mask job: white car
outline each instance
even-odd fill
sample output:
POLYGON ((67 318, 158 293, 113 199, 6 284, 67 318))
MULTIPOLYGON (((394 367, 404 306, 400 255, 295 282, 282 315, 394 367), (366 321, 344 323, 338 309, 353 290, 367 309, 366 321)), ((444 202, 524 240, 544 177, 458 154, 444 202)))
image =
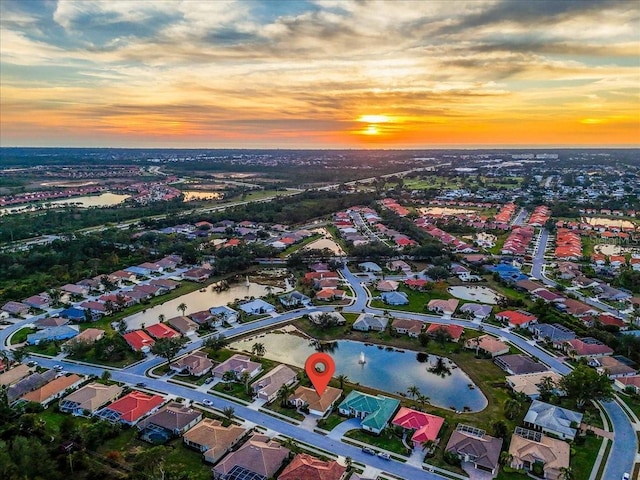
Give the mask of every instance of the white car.
POLYGON ((213 402, 210 400, 206 399, 202 401, 203 404, 209 406, 213 406, 213 402))
POLYGON ((630 480, 630 474, 628 473, 624 473, 622 477, 622 480, 630 480))
POLYGON ((59 371, 63 370, 63 366, 61 365, 54 365, 54 367, 53 368, 58 371, 59 371))

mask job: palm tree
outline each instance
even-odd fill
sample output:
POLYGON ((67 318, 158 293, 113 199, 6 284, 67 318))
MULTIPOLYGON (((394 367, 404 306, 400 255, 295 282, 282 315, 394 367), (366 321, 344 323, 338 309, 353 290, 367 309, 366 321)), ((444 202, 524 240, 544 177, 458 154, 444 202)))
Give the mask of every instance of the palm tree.
POLYGON ((430 397, 427 396, 420 393, 420 394, 417 395, 416 399, 417 401, 424 410, 425 405, 430 402, 430 397))
POLYGON ((227 407, 222 410, 223 415, 229 420, 232 420, 234 416, 235 412, 235 409, 232 407, 227 407))
POLYGON ((222 381, 226 383, 225 388, 227 390, 231 390, 231 386, 230 383, 235 381, 237 378, 235 373, 233 370, 229 370, 225 372, 224 372, 222 376, 222 381))
POLYGON ((575 478, 575 474, 572 468, 570 467, 562 467, 559 469, 559 473, 558 480, 574 480, 575 478))
POLYGON ((420 388, 415 385, 411 385, 407 390, 407 394, 412 398, 415 398, 422 393, 420 391, 419 389, 420 388))
POLYGON ((283 384, 279 389, 277 393, 277 397, 280 402, 281 407, 285 407, 287 404, 288 400, 291 395, 293 391, 293 390, 289 385, 283 384))
POLYGON ((522 407, 522 403, 516 399, 510 398, 505 401, 504 406, 505 415, 508 419, 513 420, 520 412, 522 407))
POLYGON ((240 377, 240 381, 244 384, 246 393, 249 394, 249 381, 251 377, 250 373, 247 371, 243 371, 240 377))
POLYGON ((259 356, 263 356, 266 352, 266 348, 263 343, 257 342, 252 345, 252 353, 255 355, 259 356))
POLYGON ((182 302, 177 306, 177 310, 181 312, 183 317, 185 314, 185 312, 188 307, 187 306, 184 302, 182 302))
POLYGON ((340 390, 344 388, 344 383, 345 383, 349 381, 348 376, 344 374, 341 374, 336 377, 336 378, 339 382, 340 386, 340 390))
POLYGON ((513 455, 511 454, 507 451, 502 451, 500 455, 499 462, 503 465, 507 466, 510 465, 513 459, 513 455))

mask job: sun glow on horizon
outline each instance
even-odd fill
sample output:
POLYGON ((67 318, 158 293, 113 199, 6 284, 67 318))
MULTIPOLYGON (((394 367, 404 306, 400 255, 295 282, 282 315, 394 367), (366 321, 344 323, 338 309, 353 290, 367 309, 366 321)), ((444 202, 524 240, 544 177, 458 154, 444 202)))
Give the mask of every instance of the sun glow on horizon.
POLYGON ((391 121, 390 117, 386 115, 363 115, 358 118, 359 123, 360 122, 368 123, 372 124, 381 123, 386 123, 391 121))

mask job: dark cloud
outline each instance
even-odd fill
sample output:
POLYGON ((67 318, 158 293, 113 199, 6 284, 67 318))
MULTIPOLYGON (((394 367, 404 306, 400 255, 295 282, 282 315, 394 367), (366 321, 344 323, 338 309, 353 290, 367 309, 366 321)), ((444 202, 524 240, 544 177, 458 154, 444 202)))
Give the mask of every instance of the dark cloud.
POLYGON ((478 27, 500 24, 506 22, 513 22, 529 28, 537 28, 551 22, 555 22, 581 15, 601 15, 604 10, 613 9, 638 9, 637 5, 633 6, 628 0, 609 0, 605 1, 585 0, 539 0, 535 1, 517 0, 504 0, 496 4, 490 6, 483 12, 460 17, 453 24, 442 27, 438 33, 442 34, 455 33, 478 27))

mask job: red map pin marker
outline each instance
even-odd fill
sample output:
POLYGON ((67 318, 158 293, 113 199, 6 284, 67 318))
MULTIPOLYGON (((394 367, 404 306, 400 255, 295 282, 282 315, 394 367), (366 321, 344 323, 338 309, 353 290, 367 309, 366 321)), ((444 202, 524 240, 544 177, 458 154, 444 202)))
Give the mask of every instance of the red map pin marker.
POLYGON ((321 396, 325 390, 335 370, 335 364, 333 359, 327 353, 314 353, 305 361, 305 370, 313 385, 318 395, 321 396))

